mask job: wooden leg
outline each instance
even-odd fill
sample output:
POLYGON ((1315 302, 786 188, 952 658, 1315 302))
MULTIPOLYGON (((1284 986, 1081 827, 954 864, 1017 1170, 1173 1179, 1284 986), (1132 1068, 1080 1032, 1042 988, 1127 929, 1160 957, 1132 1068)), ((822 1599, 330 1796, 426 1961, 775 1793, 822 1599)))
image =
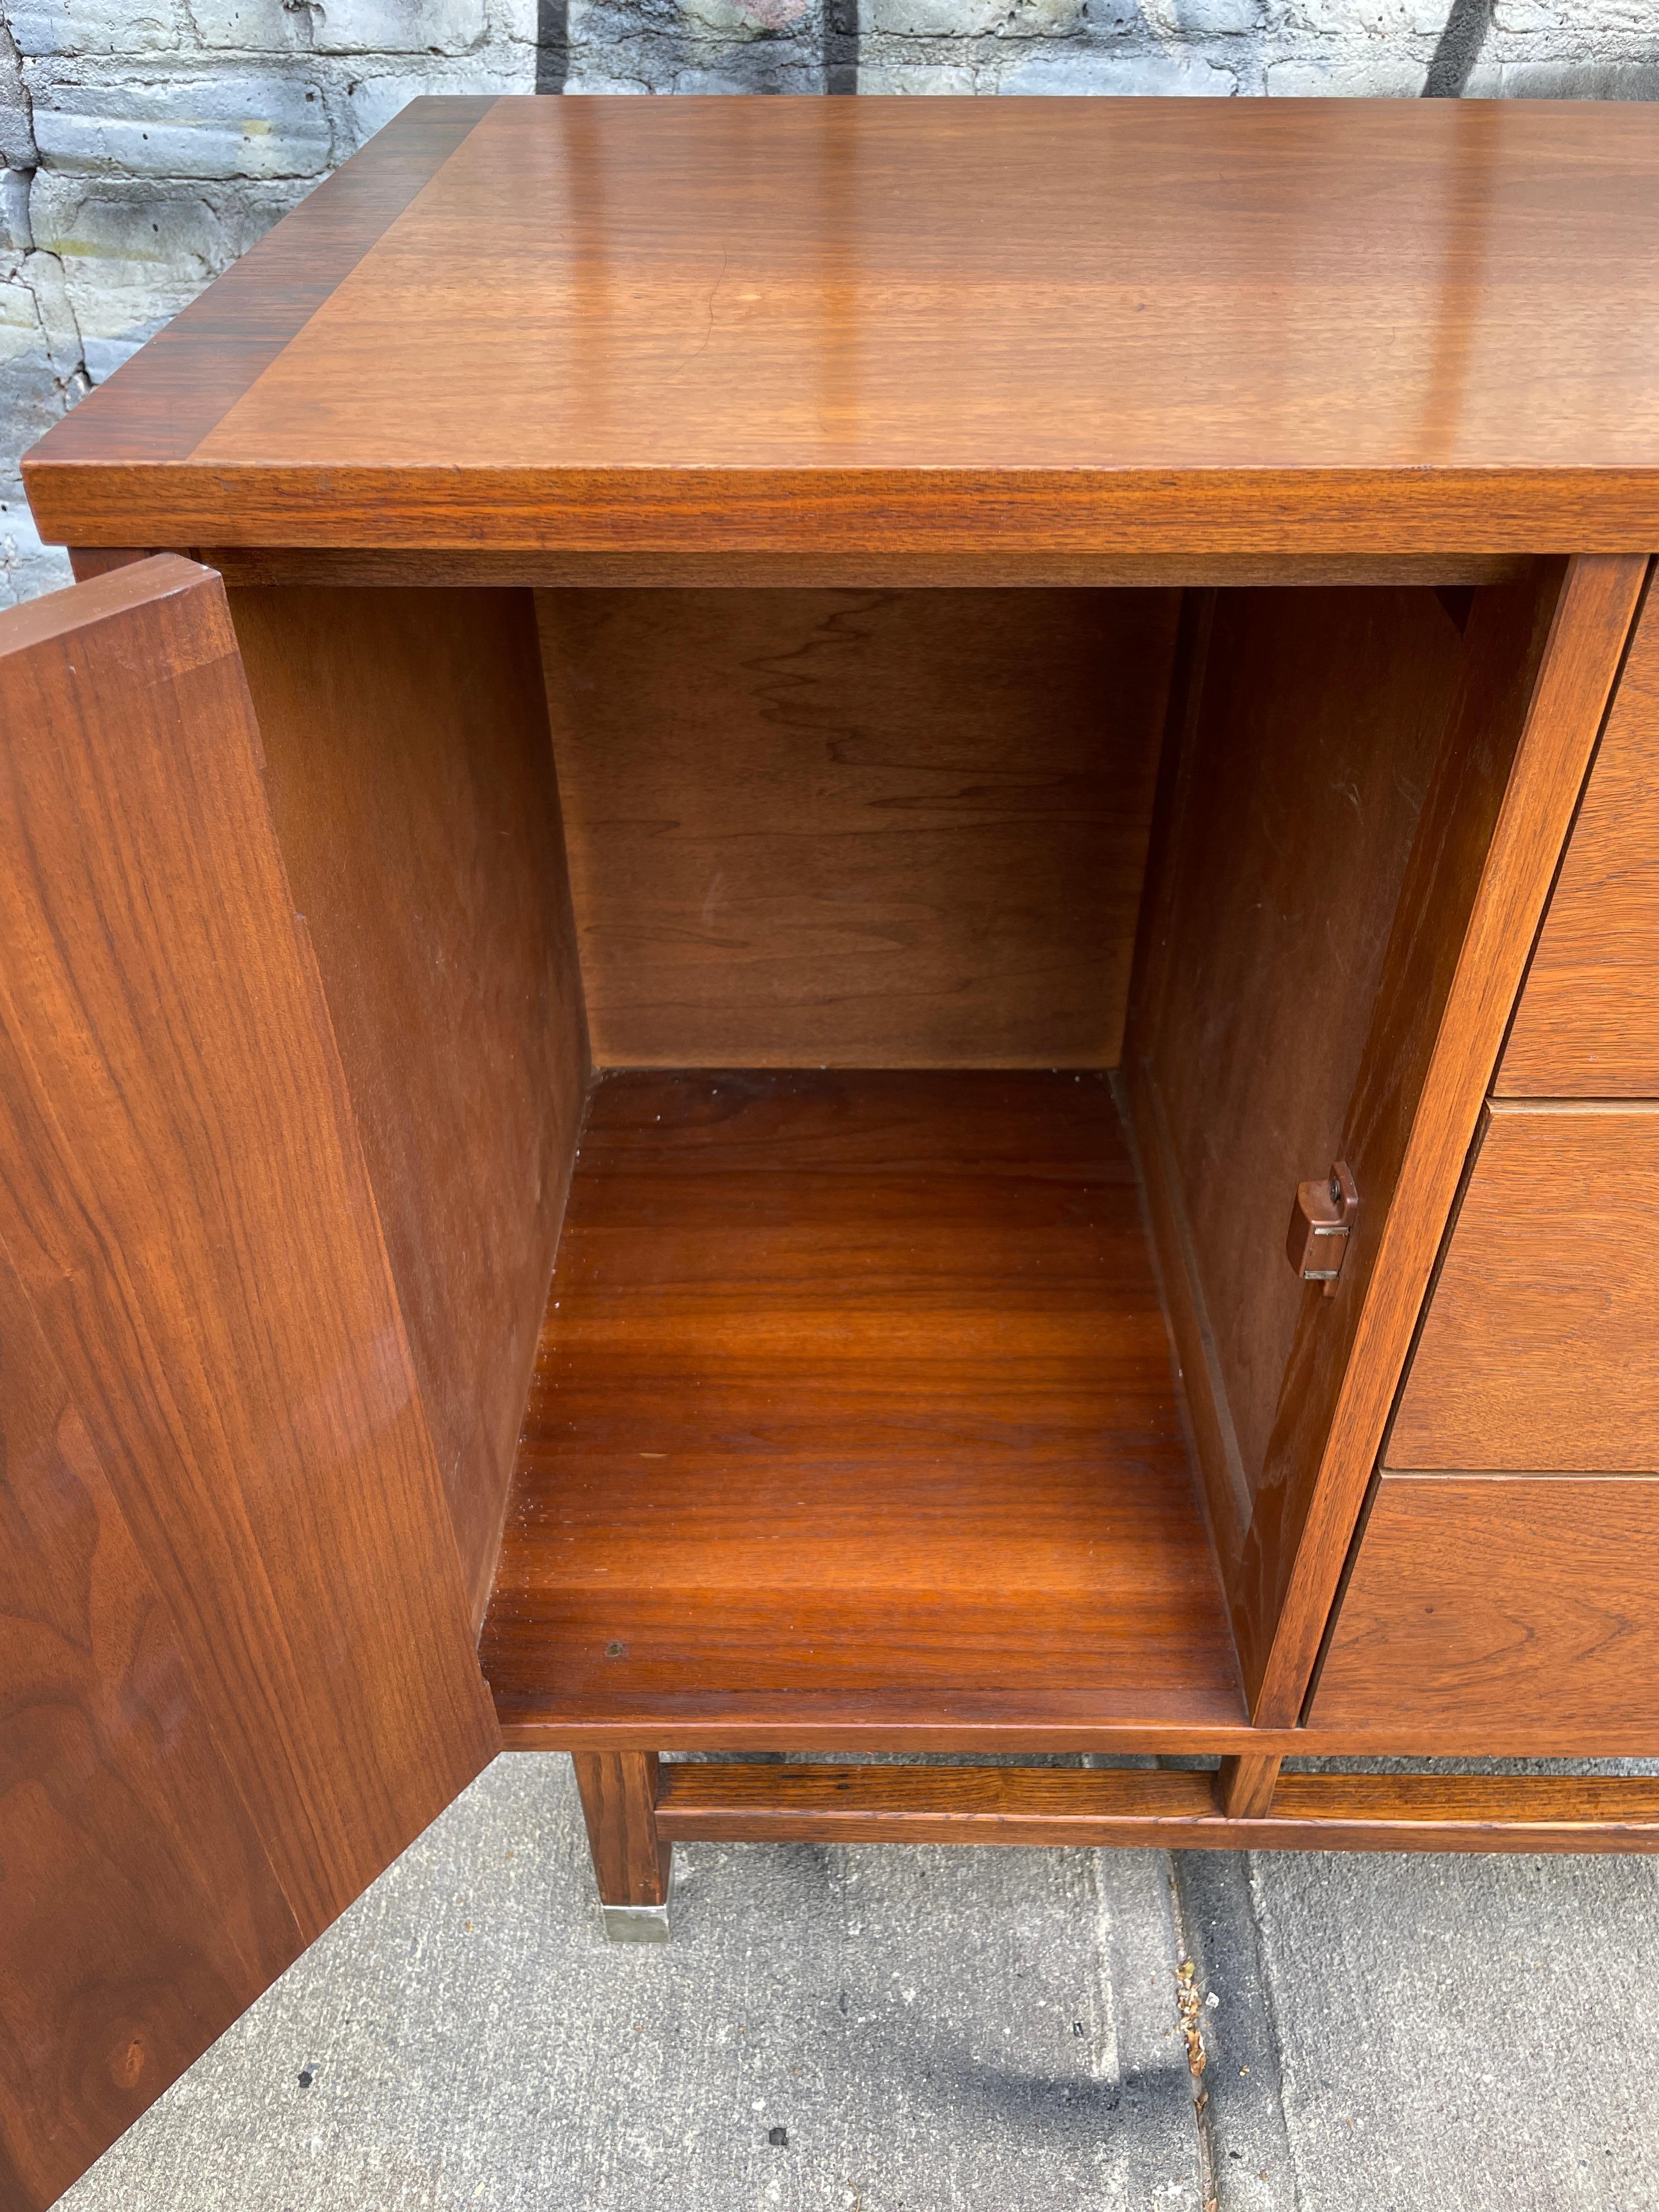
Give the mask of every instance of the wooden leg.
POLYGON ((672 1875, 672 1844, 659 1838, 655 1815, 659 1759, 655 1753, 576 1753, 573 1759, 608 1938, 613 1941, 668 1942, 672 1875))
POLYGON ((1222 1812, 1233 1818, 1261 1818, 1268 1814, 1283 1761, 1277 1756, 1238 1756, 1222 1759, 1218 1778, 1218 1796, 1222 1812))

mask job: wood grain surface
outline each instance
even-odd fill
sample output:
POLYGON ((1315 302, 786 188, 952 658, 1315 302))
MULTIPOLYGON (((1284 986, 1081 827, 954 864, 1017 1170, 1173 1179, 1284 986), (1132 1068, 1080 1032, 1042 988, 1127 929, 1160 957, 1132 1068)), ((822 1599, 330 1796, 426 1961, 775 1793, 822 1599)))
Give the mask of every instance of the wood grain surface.
POLYGON ((1659 607, 1649 588, 1493 1087, 1499 1097, 1659 1097, 1659 607))
POLYGON ((1117 1061, 1177 607, 1174 592, 801 592, 773 591, 548 592, 538 601, 594 1060, 606 1066, 1104 1066, 1117 1061))
POLYGON ((1267 1814, 1226 1814, 1217 1805, 1217 1778, 1208 1773, 1042 1768, 732 1765, 675 1762, 663 1767, 657 1812, 659 1831, 674 1840, 951 1843, 1174 1848, 1576 1851, 1659 1850, 1659 1782, 1619 1778, 1449 1776, 1437 1774, 1284 1774, 1267 1814))
POLYGON ((230 607, 264 746, 271 811, 290 884, 314 948, 446 1488, 475 1625, 485 1606, 586 1092, 586 1036, 562 837, 532 605, 527 592, 294 590, 234 590, 230 607))
POLYGON ((1282 1759, 1276 1756, 1234 1756, 1222 1759, 1217 1776, 1216 1790, 1219 1810, 1231 1817, 1259 1817, 1267 1814, 1272 1806, 1282 1767, 1282 1759))
POLYGON ((479 1770, 498 1741, 478 1675, 443 1493, 317 970, 283 872, 261 780, 259 743, 218 578, 172 556, 131 567, 0 617, 0 1229, 145 1569, 172 1622, 207 1722, 304 1941, 313 1938, 479 1770))
POLYGON ((689 550, 1577 551, 1650 550, 1659 539, 1659 372, 1643 336, 1659 306, 1659 253, 1648 215, 1659 184, 1659 122, 1641 102, 1089 100, 625 100, 419 102, 177 324, 154 360, 146 348, 47 436, 26 468, 44 534, 79 543, 689 550))
POLYGON ((670 1890, 672 1845, 658 1835, 654 1810, 659 1785, 659 1759, 653 1753, 576 1752, 573 1761, 601 1903, 610 1905, 659 1905, 667 1904, 670 1890))
POLYGON ((31 2212, 52 2203, 301 1951, 303 1940, 243 1800, 219 1750, 180 1636, 141 1559, 14 1267, 0 1249, 0 2209, 31 2212))
POLYGON ((1617 1747, 1659 1707, 1659 1476, 1382 1475, 1310 1705, 1314 1723, 1336 1728, 1383 1711, 1407 1733, 1462 1721, 1497 1729, 1540 1723, 1570 1735, 1583 1753, 1617 1747))
POLYGON ((1653 1347, 1659 1340, 1659 1252, 1649 1231, 1659 1200, 1659 1108, 1649 1105, 1531 1107, 1494 1103, 1431 1302, 1385 1449, 1386 1464, 1401 1469, 1659 1471, 1659 1393, 1654 1386, 1653 1347))
POLYGON ((1362 1194, 1362 1215, 1336 1298, 1305 1290, 1239 1577, 1233 1620, 1257 1723, 1279 1725, 1299 1713, 1489 1084, 1623 652, 1647 567, 1644 559, 1589 556, 1570 562, 1559 585, 1477 594, 1468 613, 1464 680, 1421 810, 1338 1154, 1351 1165, 1362 1194))
POLYGON ((587 1729, 651 1729, 643 1742, 739 1744, 766 1726, 843 1729, 1146 1725, 1238 1728, 1243 1719, 1230 1637, 1190 1476, 1133 1175, 1109 1090, 1097 1076, 876 1073, 614 1074, 596 1084, 566 1223, 481 1656, 511 1741, 579 1747, 587 1729))
POLYGON ((1466 642, 1433 590, 1216 593, 1194 696, 1172 736, 1158 868, 1149 885, 1128 1048, 1128 1087, 1223 1569, 1234 1588, 1291 1353, 1308 1298, 1284 1260, 1284 1229, 1299 1181, 1326 1173, 1347 1144, 1347 1115, 1421 806, 1465 680, 1466 642))

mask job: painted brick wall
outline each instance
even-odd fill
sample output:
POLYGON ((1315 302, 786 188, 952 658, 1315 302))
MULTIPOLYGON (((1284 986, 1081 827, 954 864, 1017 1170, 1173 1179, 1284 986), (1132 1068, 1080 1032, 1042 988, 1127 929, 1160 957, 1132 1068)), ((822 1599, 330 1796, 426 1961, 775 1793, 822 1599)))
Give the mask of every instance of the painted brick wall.
POLYGON ((22 449, 415 94, 459 91, 1146 94, 1216 96, 1310 94, 1659 97, 1659 0, 0 0, 0 603, 66 581, 63 556, 39 546, 21 496, 15 461, 22 449))

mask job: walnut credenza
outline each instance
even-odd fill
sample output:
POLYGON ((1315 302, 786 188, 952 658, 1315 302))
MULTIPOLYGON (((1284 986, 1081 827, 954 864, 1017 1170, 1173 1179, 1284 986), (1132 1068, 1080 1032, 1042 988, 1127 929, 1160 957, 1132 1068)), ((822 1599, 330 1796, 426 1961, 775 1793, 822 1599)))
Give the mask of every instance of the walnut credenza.
POLYGON ((665 1934, 674 1842, 693 1838, 1578 1850, 1659 1845, 1659 1785, 1634 1777, 1449 1772, 1460 1757, 1644 1758, 1659 1741, 1659 615, 1644 599, 1659 527, 1659 113, 1546 103, 419 100, 34 449, 28 494, 82 581, 0 619, 0 1402, 7 1432, 0 1559, 0 2202, 45 2205, 504 1747, 574 1753, 611 1931, 665 1934))

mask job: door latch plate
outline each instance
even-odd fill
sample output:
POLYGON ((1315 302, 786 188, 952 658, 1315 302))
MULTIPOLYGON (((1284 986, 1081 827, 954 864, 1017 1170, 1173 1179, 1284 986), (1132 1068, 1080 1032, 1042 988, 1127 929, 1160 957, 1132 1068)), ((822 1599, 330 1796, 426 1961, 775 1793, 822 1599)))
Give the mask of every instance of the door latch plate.
POLYGON ((1291 1267, 1303 1280, 1322 1284, 1325 1297, 1334 1296, 1360 1201, 1352 1174, 1345 1162, 1334 1163, 1327 1177, 1299 1183, 1286 1242, 1286 1253, 1291 1267))

